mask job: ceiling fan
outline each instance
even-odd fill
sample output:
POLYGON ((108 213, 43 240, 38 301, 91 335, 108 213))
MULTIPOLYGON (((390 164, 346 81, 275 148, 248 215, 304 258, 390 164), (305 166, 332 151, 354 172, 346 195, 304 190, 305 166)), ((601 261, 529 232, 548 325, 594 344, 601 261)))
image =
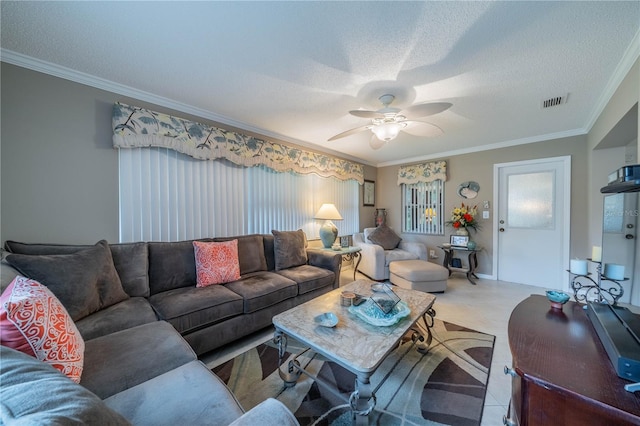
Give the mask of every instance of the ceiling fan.
POLYGON ((440 113, 450 108, 453 104, 444 102, 429 103, 413 105, 404 110, 389 106, 394 101, 395 96, 387 94, 378 97, 384 107, 376 111, 358 110, 348 111, 353 116, 371 119, 371 123, 363 126, 348 130, 332 137, 327 141, 332 141, 364 131, 369 130, 373 133, 369 145, 374 149, 379 149, 388 142, 396 138, 401 131, 420 136, 437 136, 443 133, 442 129, 430 123, 414 120, 414 118, 424 117, 440 113))

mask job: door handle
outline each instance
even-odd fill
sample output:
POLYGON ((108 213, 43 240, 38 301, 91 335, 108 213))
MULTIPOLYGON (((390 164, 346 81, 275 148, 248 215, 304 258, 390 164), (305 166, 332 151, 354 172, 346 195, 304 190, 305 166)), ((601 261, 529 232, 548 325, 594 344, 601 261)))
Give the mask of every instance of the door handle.
POLYGON ((499 228, 500 233, 501 232, 504 232, 505 230, 505 228, 499 228))
POLYGON ((626 233, 625 238, 629 240, 634 239, 634 235, 631 234, 627 234, 626 233))

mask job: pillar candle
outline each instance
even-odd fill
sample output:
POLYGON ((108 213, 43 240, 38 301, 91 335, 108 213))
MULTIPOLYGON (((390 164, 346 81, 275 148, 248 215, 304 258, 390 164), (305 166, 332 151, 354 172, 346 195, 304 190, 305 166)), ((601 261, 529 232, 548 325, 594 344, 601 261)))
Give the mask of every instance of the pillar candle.
POLYGON ((570 269, 571 273, 578 275, 587 275, 587 261, 585 260, 575 259, 571 259, 570 262, 570 269))
POLYGON ((607 278, 615 280, 624 280, 624 265, 612 264, 604 264, 603 275, 607 278))
POLYGON ((597 262, 601 262, 602 258, 602 248, 599 246, 593 246, 592 251, 592 261, 597 262))

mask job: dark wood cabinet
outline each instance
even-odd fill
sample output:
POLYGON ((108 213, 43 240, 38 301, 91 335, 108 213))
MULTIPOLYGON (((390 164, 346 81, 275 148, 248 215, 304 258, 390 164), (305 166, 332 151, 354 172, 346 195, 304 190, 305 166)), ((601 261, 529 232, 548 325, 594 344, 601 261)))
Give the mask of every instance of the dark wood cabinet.
POLYGON ((560 310, 551 308, 550 303, 544 296, 532 295, 517 306, 512 313, 508 325, 508 337, 513 360, 512 373, 512 398, 507 420, 522 426, 553 425, 640 425, 640 393, 632 393, 625 390, 623 385, 631 383, 617 376, 601 342, 581 304, 569 302, 560 310))

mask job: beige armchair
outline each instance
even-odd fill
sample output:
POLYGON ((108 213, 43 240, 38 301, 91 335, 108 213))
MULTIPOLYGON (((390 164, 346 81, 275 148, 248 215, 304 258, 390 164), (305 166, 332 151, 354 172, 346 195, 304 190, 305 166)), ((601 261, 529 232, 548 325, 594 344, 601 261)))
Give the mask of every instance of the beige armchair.
POLYGON ((389 264, 394 261, 405 260, 412 260, 416 259, 427 260, 427 248, 423 243, 401 241, 396 249, 389 250, 385 250, 379 245, 373 243, 366 237, 376 228, 365 228, 363 233, 357 233, 353 234, 353 245, 361 248, 361 260, 358 266, 358 271, 364 274, 370 278, 377 281, 388 280, 390 276, 389 269, 389 264))

